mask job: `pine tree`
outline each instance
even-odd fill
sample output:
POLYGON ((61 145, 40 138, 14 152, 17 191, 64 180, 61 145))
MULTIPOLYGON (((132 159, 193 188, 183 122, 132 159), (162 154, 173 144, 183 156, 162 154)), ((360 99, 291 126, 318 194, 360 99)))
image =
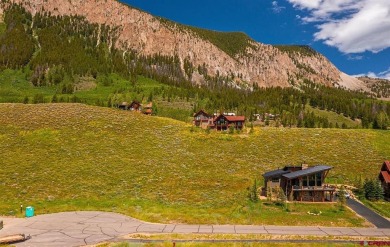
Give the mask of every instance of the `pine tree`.
POLYGON ((248 197, 249 197, 250 201, 254 202, 258 202, 259 198, 258 197, 258 193, 257 180, 255 179, 253 184, 250 189, 248 197))

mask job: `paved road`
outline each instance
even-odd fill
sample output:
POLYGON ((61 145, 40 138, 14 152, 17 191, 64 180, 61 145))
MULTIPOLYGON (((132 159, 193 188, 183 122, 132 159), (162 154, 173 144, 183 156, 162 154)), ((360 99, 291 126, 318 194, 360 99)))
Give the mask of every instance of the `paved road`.
POLYGON ((4 229, 0 230, 0 237, 22 233, 33 237, 29 240, 15 245, 18 246, 77 246, 89 244, 94 244, 105 241, 120 241, 122 236, 133 233, 203 233, 208 234, 215 233, 238 234, 260 234, 283 235, 331 236, 347 236, 372 237, 387 237, 390 241, 390 229, 366 228, 319 227, 272 226, 238 225, 197 225, 175 224, 156 224, 144 222, 119 214, 103 212, 67 212, 63 213, 41 215, 26 219, 14 218, 0 218, 0 220, 4 220, 4 229))
POLYGON ((390 228, 390 221, 368 208, 364 205, 355 200, 351 199, 347 199, 347 205, 352 209, 358 214, 363 217, 374 225, 379 228, 390 228))

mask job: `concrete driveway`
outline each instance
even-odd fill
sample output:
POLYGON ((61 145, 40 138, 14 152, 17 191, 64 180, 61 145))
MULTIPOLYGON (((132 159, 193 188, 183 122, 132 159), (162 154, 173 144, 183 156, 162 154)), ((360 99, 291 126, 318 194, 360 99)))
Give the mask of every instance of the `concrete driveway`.
POLYGON ((197 225, 175 224, 156 224, 144 222, 122 215, 114 213, 100 212, 65 212, 61 213, 34 216, 36 217, 22 219, 18 218, 0 218, 4 223, 4 229, 0 230, 0 237, 15 234, 21 234, 30 235, 31 239, 21 243, 16 244, 16 246, 77 246, 93 244, 105 241, 120 241, 122 236, 133 233, 201 233, 210 234, 214 233, 237 234, 255 234, 288 235, 325 236, 357 236, 365 238, 374 237, 384 237, 390 239, 390 229, 368 228, 317 227, 274 226, 238 225, 197 225))

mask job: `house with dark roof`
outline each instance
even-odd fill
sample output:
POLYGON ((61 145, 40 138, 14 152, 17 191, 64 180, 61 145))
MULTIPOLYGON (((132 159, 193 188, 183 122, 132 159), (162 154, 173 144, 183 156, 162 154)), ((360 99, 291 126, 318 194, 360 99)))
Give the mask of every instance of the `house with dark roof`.
POLYGON ((203 110, 201 110, 199 111, 193 115, 193 125, 197 126, 198 127, 202 127, 200 128, 206 129, 211 123, 212 125, 212 119, 213 119, 212 115, 209 114, 203 110))
POLYGON ((382 187, 384 191, 384 197, 388 199, 390 199, 390 161, 386 160, 383 164, 381 168, 381 170, 378 177, 381 182, 382 187))
POLYGON ((298 201, 322 202, 329 201, 333 201, 333 196, 336 188, 326 185, 325 180, 332 167, 324 165, 318 165, 311 167, 304 165, 300 166, 286 166, 283 168, 267 172, 263 175, 265 183, 265 192, 277 189, 283 190, 284 193, 289 200, 298 201))
POLYGON ((132 111, 140 112, 142 109, 142 105, 139 101, 135 100, 133 100, 131 104, 128 107, 129 110, 132 111))

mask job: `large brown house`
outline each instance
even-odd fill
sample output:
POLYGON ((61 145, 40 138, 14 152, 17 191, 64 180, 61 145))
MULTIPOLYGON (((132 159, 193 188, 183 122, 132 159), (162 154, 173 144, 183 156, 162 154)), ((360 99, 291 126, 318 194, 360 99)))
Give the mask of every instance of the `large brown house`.
POLYGON ((213 121, 212 125, 209 126, 212 128, 218 130, 226 130, 233 126, 234 129, 241 130, 244 126, 245 120, 245 116, 230 116, 222 114, 220 114, 220 115, 214 118, 213 121))
POLYGON ((211 124, 212 124, 212 119, 213 119, 212 115, 209 114, 203 110, 201 110, 194 114, 193 124, 198 127, 205 129, 211 124))
POLYGON ((380 171, 379 178, 381 182, 382 186, 384 190, 384 194, 385 198, 390 199, 390 161, 386 160, 383 164, 380 171))
POLYGON ((227 113, 217 115, 213 115, 216 117, 214 117, 203 110, 200 110, 200 111, 194 114, 193 124, 198 127, 204 128, 204 129, 208 128, 217 130, 221 131, 222 130, 227 130, 232 127, 233 128, 239 130, 243 129, 245 122, 245 116, 239 116, 231 115, 227 113))
POLYGON ((325 179, 332 167, 324 165, 319 165, 312 167, 308 167, 306 164, 301 166, 285 166, 284 168, 271 171, 264 174, 263 175, 265 183, 265 191, 273 190, 277 188, 283 190, 288 200, 318 202, 333 201, 333 195, 336 189, 325 184, 325 179))

